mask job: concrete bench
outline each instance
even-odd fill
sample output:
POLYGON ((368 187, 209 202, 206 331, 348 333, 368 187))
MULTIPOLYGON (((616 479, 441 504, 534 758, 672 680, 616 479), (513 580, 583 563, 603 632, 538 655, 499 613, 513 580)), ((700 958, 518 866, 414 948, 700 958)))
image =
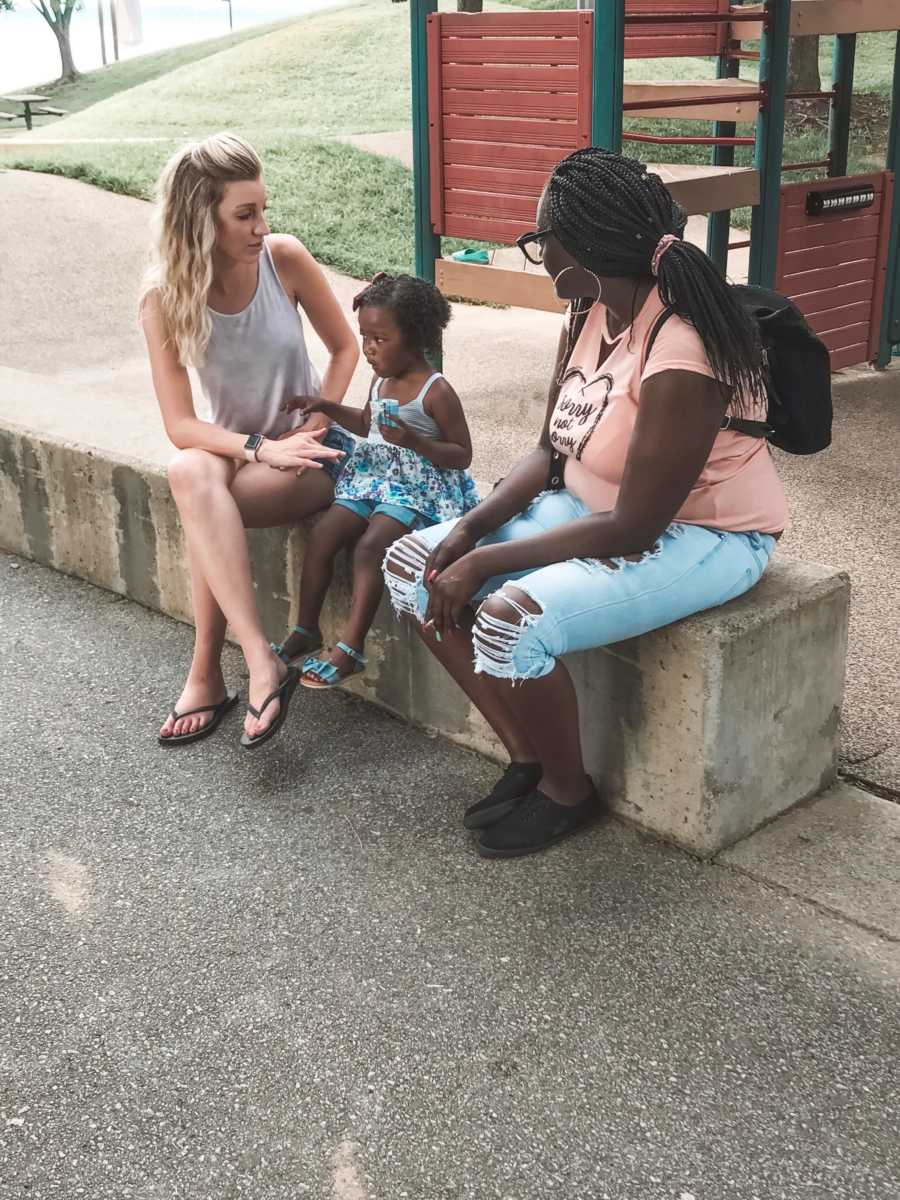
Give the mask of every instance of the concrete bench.
MULTIPOLYGON (((843 691, 849 605, 848 577, 832 568, 776 558, 762 582, 744 598, 630 642, 572 656, 569 662, 581 699, 584 741, 589 767, 610 793, 615 811, 649 830, 702 856, 734 843, 771 818, 829 785, 836 776, 837 735, 843 691)), ((190 620, 189 584, 180 521, 164 475, 157 469, 14 428, 0 429, 0 545, 184 620, 190 620)), ((485 754, 502 756, 490 730, 408 627, 394 620, 385 600, 367 646, 369 666, 349 687, 361 696, 485 754)), ((266 630, 279 636, 295 618, 297 580, 309 525, 291 529, 250 533, 254 575, 266 630)), ((333 642, 349 602, 349 573, 340 568, 322 624, 326 639, 333 642)))

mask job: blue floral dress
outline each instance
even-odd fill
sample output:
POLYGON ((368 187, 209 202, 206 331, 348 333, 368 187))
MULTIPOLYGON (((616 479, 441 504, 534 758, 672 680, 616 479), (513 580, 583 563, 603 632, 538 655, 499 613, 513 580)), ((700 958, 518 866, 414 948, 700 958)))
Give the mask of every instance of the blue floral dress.
MULTIPOLYGON (((370 397, 371 420, 368 436, 356 442, 353 452, 346 461, 335 490, 335 500, 353 500, 396 505, 411 509, 419 514, 421 525, 430 525, 463 516, 480 502, 475 483, 467 470, 439 467, 411 449, 393 445, 385 440, 379 429, 379 422, 386 398, 380 397, 381 377, 373 382, 370 397)), ((432 382, 441 377, 437 372, 427 382, 416 398, 400 407, 400 420, 408 420, 418 433, 436 438, 440 436, 436 425, 421 406, 432 382), (435 432, 426 432, 432 426, 435 432)))

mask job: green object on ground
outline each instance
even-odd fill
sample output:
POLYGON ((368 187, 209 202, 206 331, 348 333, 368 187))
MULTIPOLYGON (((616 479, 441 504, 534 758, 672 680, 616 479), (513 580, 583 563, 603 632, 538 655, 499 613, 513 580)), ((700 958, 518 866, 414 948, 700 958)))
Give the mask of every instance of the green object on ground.
POLYGON ((487 265, 490 261, 490 257, 487 251, 469 247, 464 249, 453 252, 450 257, 455 260, 461 262, 474 264, 487 265))

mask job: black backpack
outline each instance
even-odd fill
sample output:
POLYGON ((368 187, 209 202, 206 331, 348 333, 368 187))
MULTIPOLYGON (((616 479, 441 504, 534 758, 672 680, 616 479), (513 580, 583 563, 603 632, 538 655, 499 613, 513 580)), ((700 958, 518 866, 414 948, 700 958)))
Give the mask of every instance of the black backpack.
MULTIPOLYGON (((758 324, 769 367, 767 422, 753 421, 726 416, 721 427, 755 437, 764 437, 781 450, 800 455, 816 453, 828 447, 831 441, 832 413, 830 356, 827 348, 809 326, 799 308, 785 296, 754 285, 734 285, 732 289, 740 303, 758 324)), ((648 340, 645 361, 663 324, 674 312, 668 308, 657 320, 648 340)))

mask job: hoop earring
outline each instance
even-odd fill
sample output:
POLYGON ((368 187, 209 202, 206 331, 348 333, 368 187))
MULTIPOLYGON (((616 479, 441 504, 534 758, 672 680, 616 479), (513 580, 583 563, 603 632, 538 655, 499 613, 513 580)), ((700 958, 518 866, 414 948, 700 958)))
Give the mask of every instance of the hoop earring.
POLYGON ((602 294, 602 287, 599 279, 594 272, 587 268, 573 265, 570 265, 563 268, 552 280, 555 289, 559 281, 566 272, 571 270, 580 269, 593 278, 597 286, 597 295, 594 300, 599 301, 602 294))

